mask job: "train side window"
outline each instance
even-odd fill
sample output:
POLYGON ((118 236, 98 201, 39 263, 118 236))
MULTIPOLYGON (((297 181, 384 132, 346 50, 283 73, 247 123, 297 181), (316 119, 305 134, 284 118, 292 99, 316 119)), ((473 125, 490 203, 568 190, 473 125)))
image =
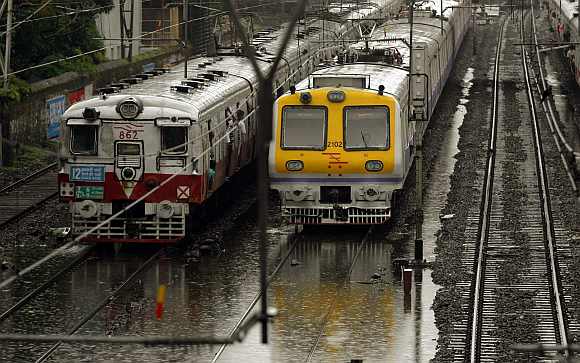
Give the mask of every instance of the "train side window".
POLYGON ((327 111, 326 107, 301 106, 287 106, 283 108, 282 123, 281 147, 284 149, 299 149, 322 150, 326 149, 327 127, 327 111))
POLYGON ((71 125, 70 128, 70 149, 73 154, 92 155, 97 155, 97 136, 98 126, 78 125, 71 125))
POLYGON ((359 106, 355 107, 344 107, 344 142, 346 150, 384 150, 389 148, 390 141, 389 138, 390 127, 389 122, 389 109, 385 106, 359 106))
POLYGON ((162 152, 166 154, 181 154, 187 152, 187 127, 161 127, 161 144, 162 152))

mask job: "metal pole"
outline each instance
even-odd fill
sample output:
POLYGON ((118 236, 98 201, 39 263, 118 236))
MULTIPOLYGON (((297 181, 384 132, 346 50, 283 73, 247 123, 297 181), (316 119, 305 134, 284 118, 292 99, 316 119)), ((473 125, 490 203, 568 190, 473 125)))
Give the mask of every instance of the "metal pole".
POLYGON ((414 254, 415 260, 419 261, 423 260, 422 222, 422 140, 421 142, 422 133, 419 128, 418 121, 411 115, 411 109, 413 80, 413 34, 414 0, 410 0, 409 20, 410 24, 410 35, 409 46, 410 50, 409 65, 409 76, 408 99, 408 118, 415 120, 415 154, 416 186, 416 198, 417 204, 415 213, 416 233, 414 254))
POLYGON ((120 24, 120 38, 121 38, 120 42, 121 58, 124 59, 125 57, 124 36, 125 23, 124 14, 124 10, 125 0, 120 0, 119 4, 120 24))
POLYGON ((8 0, 7 11, 7 27, 6 34, 5 53, 4 62, 5 60, 4 69, 4 85, 3 83, 4 90, 8 90, 8 75, 10 67, 11 40, 12 36, 12 18, 13 0, 8 0))
POLYGON ((442 36, 444 32, 443 29, 443 0, 441 0, 440 3, 440 22, 441 30, 441 34, 442 36))
POLYGON ((184 24, 183 35, 183 40, 186 44, 187 46, 188 40, 188 31, 189 23, 188 25, 189 20, 188 1, 184 0, 183 7, 183 20, 184 24))
POLYGON ((130 8, 131 6, 130 15, 131 16, 130 23, 130 30, 128 35, 129 39, 129 43, 128 58, 129 62, 132 62, 133 46, 133 42, 134 12, 134 6, 135 0, 131 0, 130 8))

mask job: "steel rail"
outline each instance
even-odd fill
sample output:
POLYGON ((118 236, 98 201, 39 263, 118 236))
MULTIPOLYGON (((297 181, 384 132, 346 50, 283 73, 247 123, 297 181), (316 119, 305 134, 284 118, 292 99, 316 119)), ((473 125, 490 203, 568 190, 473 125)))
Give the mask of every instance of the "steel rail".
MULTIPOLYGON (((97 305, 76 324, 68 333, 69 336, 76 334, 80 328, 81 328, 109 303, 113 301, 121 291, 131 283, 132 283, 134 279, 147 269, 158 257, 160 257, 165 248, 161 248, 148 259, 138 268, 120 285, 97 305)), ((36 360, 36 363, 44 362, 59 348, 63 341, 59 341, 46 351, 41 357, 36 360)))
POLYGON ((54 162, 18 180, 2 188, 0 188, 0 194, 3 194, 10 191, 19 186, 38 176, 42 175, 50 170, 51 170, 57 166, 57 162, 54 162))
MULTIPOLYGON (((579 190, 567 159, 563 149, 565 149, 566 153, 575 157, 574 149, 570 145, 565 138, 554 115, 552 104, 548 98, 541 104, 547 119, 551 134, 555 142, 563 164, 571 184, 573 191, 578 195, 579 190)), ((538 46, 534 9, 532 5, 531 10, 532 14, 531 19, 532 33, 534 36, 534 42, 533 46, 536 51, 537 60, 542 84, 542 89, 546 89, 546 83, 543 71, 543 65, 538 46)), ((536 81, 536 87, 538 94, 542 94, 535 72, 532 73, 536 81)))
POLYGON ((0 229, 4 228, 4 227, 27 214, 31 212, 35 208, 40 206, 49 200, 57 196, 58 192, 59 191, 57 191, 46 196, 40 200, 32 204, 25 209, 12 216, 8 219, 0 223, 0 229))
MULTIPOLYGON (((540 129, 529 72, 528 65, 528 60, 525 47, 522 45, 521 50, 527 96, 530 107, 531 120, 533 128, 533 133, 539 182, 544 233, 546 240, 547 249, 546 253, 549 262, 551 286, 555 302, 555 307, 558 331, 561 345, 567 346, 568 342, 568 338, 567 323, 566 323, 564 302, 561 298, 562 292, 560 288, 559 270, 558 261, 556 255, 556 245, 553 219, 548 184, 549 184, 544 157, 540 129)), ((523 18, 520 26, 522 41, 524 36, 524 22, 523 18)), ((568 356, 568 351, 565 351, 563 355, 568 356)))
POLYGON ((10 192, 20 193, 20 189, 26 187, 29 183, 42 182, 41 178, 45 177, 56 169, 58 163, 54 162, 14 182, 0 190, 0 203, 4 206, 8 206, 12 202, 16 202, 16 208, 9 208, 4 212, 9 214, 4 216, 4 218, 0 218, 0 229, 20 218, 59 194, 56 185, 56 179, 53 185, 49 185, 48 187, 37 185, 38 189, 34 189, 34 185, 28 192, 40 192, 39 196, 30 197, 22 196, 27 202, 21 205, 17 202, 20 200, 21 193, 11 198, 10 192), (12 215, 9 213, 15 213, 12 215))
POLYGON ((481 303, 483 291, 485 260, 485 255, 484 250, 488 240, 493 189, 493 184, 495 164, 498 115, 498 99, 499 67, 502 43, 506 20, 504 20, 501 25, 498 38, 494 68, 493 102, 491 126, 491 132, 488 145, 488 156, 483 189, 483 196, 480 209, 480 216, 478 232, 478 248, 476 249, 475 268, 476 271, 472 305, 473 305, 473 313, 471 317, 471 336, 469 342, 470 357, 469 362, 476 362, 478 359, 481 316, 481 303))
POLYGON ((361 242, 358 249, 350 264, 348 272, 344 279, 343 283, 337 286, 336 294, 324 317, 322 322, 318 333, 314 343, 310 350, 305 362, 311 362, 315 352, 324 333, 325 328, 329 320, 332 313, 335 309, 340 292, 347 284, 350 280, 351 275, 355 265, 362 250, 369 238, 374 228, 371 226, 366 233, 361 242))
POLYGON ((84 261, 91 251, 92 252, 96 246, 92 246, 84 246, 84 248, 78 256, 63 268, 35 289, 27 294, 16 303, 2 313, 0 315, 0 323, 7 319, 13 313, 19 309, 30 300, 46 289, 50 285, 53 283, 60 277, 67 272, 71 270, 80 263, 84 261))
MULTIPOLYGON (((244 312, 240 318, 228 334, 228 338, 234 338, 238 332, 243 323, 248 317, 257 304, 261 299, 265 291, 261 288, 259 292, 257 293, 248 307, 244 312)), ((301 237, 295 237, 292 242, 287 252, 279 263, 269 276, 266 283, 266 289, 278 274, 278 273, 285 264, 291 255, 299 241, 296 239, 301 237)), ((228 344, 222 344, 212 360, 212 363, 216 363, 225 350, 228 344)))

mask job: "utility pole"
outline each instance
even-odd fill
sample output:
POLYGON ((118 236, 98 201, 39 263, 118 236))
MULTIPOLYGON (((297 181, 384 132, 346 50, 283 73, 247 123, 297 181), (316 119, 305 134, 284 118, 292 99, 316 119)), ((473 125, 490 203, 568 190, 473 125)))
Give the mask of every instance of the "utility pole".
POLYGON ((422 205, 423 200, 422 195, 422 180, 423 176, 422 167, 422 146, 423 126, 415 116, 415 110, 411 108, 411 104, 414 100, 415 95, 413 94, 415 84, 413 81, 414 67, 413 63, 414 53, 413 34, 414 0, 409 0, 410 5, 409 12, 410 34, 409 46, 410 50, 409 61, 409 74, 408 97, 408 122, 415 122, 415 173, 416 183, 415 187, 416 197, 415 222, 416 231, 414 245, 414 259, 417 261, 423 261, 422 222, 423 218, 422 205))
POLYGON ((121 58, 124 59, 126 55, 125 44, 125 36, 128 41, 128 59, 130 63, 132 61, 133 39, 134 13, 134 0, 130 0, 130 10, 125 10, 125 6, 126 0, 120 0, 119 6, 120 20, 120 26, 121 58), (127 25, 126 14, 128 13, 130 17, 129 25, 127 25))
POLYGON ((188 39, 189 19, 189 17, 188 0, 184 0, 183 7, 183 20, 184 24, 183 35, 183 40, 187 47, 188 39))
POLYGON ((8 90, 8 76, 10 65, 11 42, 12 34, 12 24, 13 0, 7 0, 8 3, 7 8, 7 20, 6 41, 5 45, 4 68, 4 81, 3 86, 4 90, 8 90))

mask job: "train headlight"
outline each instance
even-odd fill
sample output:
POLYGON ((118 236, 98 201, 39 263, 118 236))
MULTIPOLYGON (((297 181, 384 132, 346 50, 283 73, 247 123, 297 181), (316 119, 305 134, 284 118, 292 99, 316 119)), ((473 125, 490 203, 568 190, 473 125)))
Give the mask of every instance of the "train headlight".
POLYGON ((365 169, 368 171, 373 172, 377 172, 382 170, 383 168, 383 163, 379 160, 370 160, 365 163, 365 169))
POLYGON ((306 196, 306 192, 301 190, 294 190, 292 193, 292 199, 295 201, 302 201, 304 200, 306 196))
POLYGON ((302 161, 298 160, 290 160, 286 162, 286 169, 289 171, 299 171, 303 169, 304 167, 304 165, 302 161))
POLYGON ((157 214, 159 218, 166 219, 171 218, 173 215, 175 211, 173 206, 171 202, 164 200, 158 204, 157 210, 157 214))
POLYGON ((137 117, 141 113, 142 109, 142 105, 137 99, 133 97, 129 97, 119 103, 117 107, 117 111, 123 119, 133 119, 137 117))
POLYGON ((339 103, 344 101, 345 99, 345 94, 343 91, 336 90, 328 92, 327 97, 328 101, 334 103, 339 103))
POLYGON ((301 103, 305 104, 309 104, 312 100, 312 97, 310 93, 308 92, 304 92, 300 93, 300 99, 301 103))
POLYGON ((98 207, 96 203, 94 201, 90 200, 83 200, 83 201, 76 203, 76 209, 79 214, 84 218, 91 218, 96 216, 98 211, 98 207))
POLYGON ((366 189, 364 193, 364 196, 367 201, 374 201, 378 200, 381 194, 382 193, 373 187, 370 187, 366 189))
POLYGON ((134 179, 136 175, 135 169, 131 167, 126 167, 122 169, 121 174, 123 180, 129 181, 134 179))

